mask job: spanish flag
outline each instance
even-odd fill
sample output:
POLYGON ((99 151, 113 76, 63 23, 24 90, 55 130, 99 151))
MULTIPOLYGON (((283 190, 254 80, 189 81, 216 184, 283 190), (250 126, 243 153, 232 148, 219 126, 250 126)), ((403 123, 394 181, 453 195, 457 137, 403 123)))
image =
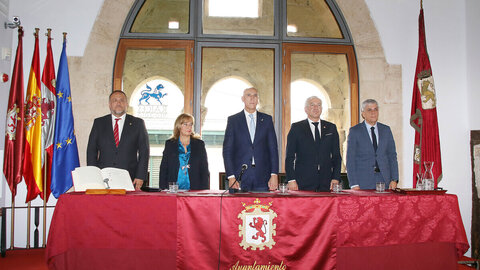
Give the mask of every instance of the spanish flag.
POLYGON ((36 28, 35 37, 35 44, 27 89, 25 105, 25 149, 23 165, 23 170, 25 182, 27 186, 27 194, 26 203, 34 199, 43 192, 42 163, 42 154, 43 152, 41 139, 42 129, 41 96, 40 66, 39 49, 38 28, 36 28))

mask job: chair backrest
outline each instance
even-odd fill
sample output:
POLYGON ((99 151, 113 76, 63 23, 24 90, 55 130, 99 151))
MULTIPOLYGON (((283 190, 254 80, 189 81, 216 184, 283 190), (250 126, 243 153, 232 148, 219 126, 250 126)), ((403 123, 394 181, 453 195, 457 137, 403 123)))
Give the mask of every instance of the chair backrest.
POLYGON ((342 188, 345 189, 350 189, 349 183, 347 175, 347 173, 341 173, 341 178, 342 188))
MULTIPOLYGON (((219 172, 219 189, 221 190, 225 190, 228 185, 228 180, 226 177, 226 173, 224 172, 219 172)), ((280 173, 278 174, 279 180, 279 182, 286 182, 286 174, 284 173, 280 173)))

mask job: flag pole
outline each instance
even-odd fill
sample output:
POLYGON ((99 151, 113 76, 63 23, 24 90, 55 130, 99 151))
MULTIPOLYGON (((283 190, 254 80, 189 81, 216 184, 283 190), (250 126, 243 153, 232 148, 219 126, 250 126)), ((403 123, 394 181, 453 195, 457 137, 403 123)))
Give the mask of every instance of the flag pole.
MULTIPOLYGON (((42 240, 42 247, 45 248, 46 244, 46 221, 47 215, 46 211, 47 207, 46 208, 47 194, 47 182, 48 170, 45 166, 49 164, 45 158, 44 182, 43 187, 44 196, 42 197, 44 198, 43 203, 43 221, 42 240)), ((47 28, 47 33, 45 33, 45 37, 46 35, 48 39, 51 39, 51 33, 52 29, 51 28, 47 28)), ((44 149, 44 155, 46 158, 47 154, 47 153, 46 149, 44 149)))
POLYGON ((12 193, 12 202, 11 219, 11 240, 10 249, 13 250, 14 248, 14 228, 15 210, 15 198, 12 193))
MULTIPOLYGON (((11 212, 11 236, 10 249, 13 250, 14 248, 14 235, 15 207, 15 195, 13 191, 12 193, 11 212)), ((23 28, 24 27, 20 26, 18 28, 18 34, 23 37, 24 31, 23 33, 23 28)), ((23 101, 22 99, 22 104, 19 106, 23 106, 24 99, 23 101)), ((15 194, 16 192, 16 183, 15 185, 15 194)), ((22 117, 24 117, 24 115, 19 116, 22 117)))
MULTIPOLYGON (((30 225, 31 219, 31 201, 29 201, 27 207, 27 248, 30 248, 30 233, 31 223, 30 225)), ((37 38, 38 38, 39 30, 40 30, 39 28, 35 28, 34 36, 37 38)))

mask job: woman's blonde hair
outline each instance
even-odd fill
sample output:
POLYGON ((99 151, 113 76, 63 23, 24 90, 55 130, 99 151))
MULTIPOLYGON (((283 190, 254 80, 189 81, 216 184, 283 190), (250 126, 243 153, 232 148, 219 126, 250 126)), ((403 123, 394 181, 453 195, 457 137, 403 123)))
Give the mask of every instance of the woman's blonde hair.
MULTIPOLYGON (((173 139, 178 140, 180 136, 180 130, 183 123, 192 122, 193 126, 194 124, 194 118, 191 114, 185 113, 181 113, 176 119, 174 125, 173 133, 171 137, 171 138, 175 138, 173 139)), ((200 135, 195 133, 192 126, 192 131, 190 135, 190 137, 200 139, 200 135)))

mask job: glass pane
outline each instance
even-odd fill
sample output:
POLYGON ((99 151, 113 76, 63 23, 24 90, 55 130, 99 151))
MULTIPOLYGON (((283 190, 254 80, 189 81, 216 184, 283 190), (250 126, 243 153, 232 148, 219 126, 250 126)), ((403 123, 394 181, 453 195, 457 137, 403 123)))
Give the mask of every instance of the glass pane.
POLYGON ((249 35, 270 36, 274 36, 274 0, 204 0, 203 21, 203 34, 239 35, 249 35))
POLYGON ((241 99, 244 89, 255 86, 259 93, 259 101, 258 110, 273 116, 274 110, 274 49, 223 48, 203 48, 202 53, 202 72, 201 107, 201 123, 202 137, 206 145, 209 163, 211 189, 218 189, 218 172, 224 172, 224 166, 222 154, 223 139, 228 117, 243 110, 244 105, 241 99))
POLYGON ((189 0, 146 0, 139 11, 131 28, 130 32, 143 33, 189 33, 189 0))
MULTIPOLYGON (((348 64, 346 55, 342 54, 302 53, 293 53, 291 59, 291 84, 290 88, 291 104, 291 123, 306 119, 307 117, 304 108, 306 99, 311 96, 318 96, 322 101, 322 112, 321 119, 334 123, 337 127, 340 141, 340 148, 342 157, 346 157, 346 135, 351 124, 350 107, 350 85, 348 64)), ((342 159, 342 172, 345 172, 345 158, 342 159)))
POLYGON ((325 0, 287 0, 287 36, 294 37, 305 37, 328 38, 344 38, 334 16, 325 0))
POLYGON ((159 173, 159 168, 163 151, 165 140, 169 138, 172 134, 175 119, 179 114, 183 112, 185 89, 185 50, 149 49, 143 50, 137 49, 127 50, 125 60, 123 78, 122 77, 123 90, 129 98, 129 113, 133 115, 141 118, 145 121, 147 130, 149 135, 150 151, 150 158, 149 167, 150 179, 149 183, 150 187, 158 187, 159 173))

